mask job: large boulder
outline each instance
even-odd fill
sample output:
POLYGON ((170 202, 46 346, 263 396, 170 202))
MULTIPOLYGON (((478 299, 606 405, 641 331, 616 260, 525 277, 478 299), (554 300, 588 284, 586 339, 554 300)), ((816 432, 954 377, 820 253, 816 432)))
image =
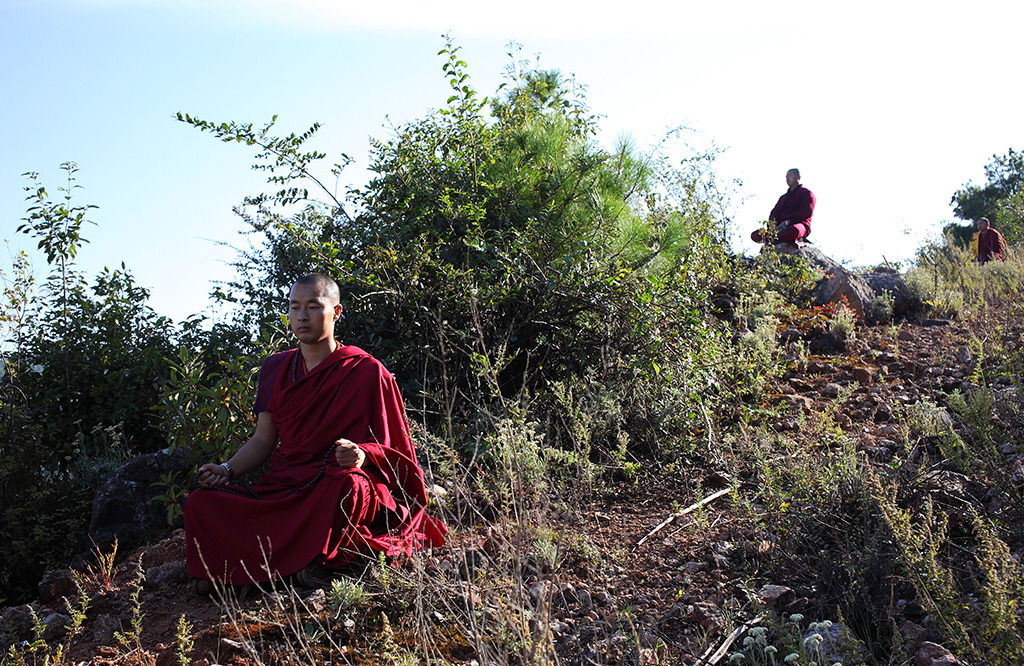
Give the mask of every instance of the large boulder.
POLYGON ((892 316, 905 315, 915 307, 916 303, 912 293, 898 272, 889 268, 878 268, 869 273, 859 274, 849 271, 812 245, 797 246, 789 243, 781 243, 774 246, 774 251, 780 255, 803 259, 813 269, 820 272, 822 276, 813 289, 813 305, 833 304, 845 301, 862 322, 874 323, 887 313, 879 311, 875 301, 877 297, 887 294, 893 298, 892 316))
POLYGON ((163 451, 137 457, 125 463, 97 490, 93 503, 89 534, 98 547, 105 550, 117 539, 120 544, 136 544, 167 529, 167 509, 163 503, 152 498, 160 492, 153 484, 159 481, 162 475, 187 471, 190 467, 187 458, 183 453, 170 454, 163 451))
POLYGON ((838 269, 820 281, 814 289, 814 305, 823 305, 844 302, 853 310, 861 321, 869 321, 872 317, 875 294, 868 282, 862 277, 838 266, 838 269))
POLYGON ((892 316, 897 317, 904 316, 921 306, 919 299, 913 294, 903 278, 895 269, 884 267, 879 267, 870 272, 862 275, 876 295, 890 294, 892 301, 892 316))

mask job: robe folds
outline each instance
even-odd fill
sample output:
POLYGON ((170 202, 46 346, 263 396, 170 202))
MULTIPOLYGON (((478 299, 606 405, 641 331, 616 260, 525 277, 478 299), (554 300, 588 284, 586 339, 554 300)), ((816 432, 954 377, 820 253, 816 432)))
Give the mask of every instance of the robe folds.
POLYGON ((442 523, 426 513, 427 500, 422 470, 418 465, 399 390, 392 375, 375 358, 355 346, 341 346, 304 376, 295 372, 296 362, 302 363, 298 348, 270 356, 262 367, 257 410, 262 399, 278 431, 279 445, 272 454, 269 472, 252 487, 233 486, 203 487, 191 492, 185 505, 186 563, 190 577, 234 584, 257 582, 291 574, 314 562, 331 569, 346 566, 359 554, 384 553, 389 556, 409 555, 426 545, 441 546, 447 531, 442 523), (334 443, 341 437, 357 443, 367 456, 362 468, 341 468, 334 456, 334 443), (268 401, 266 385, 273 387, 268 401))

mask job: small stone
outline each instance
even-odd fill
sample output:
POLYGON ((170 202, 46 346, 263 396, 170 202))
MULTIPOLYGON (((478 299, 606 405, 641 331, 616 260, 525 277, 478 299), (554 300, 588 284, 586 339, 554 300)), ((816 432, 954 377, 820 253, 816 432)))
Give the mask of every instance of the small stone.
POLYGON ((784 345, 801 340, 801 334, 799 330, 793 329, 786 329, 779 334, 779 342, 784 345))
POLYGON ((810 412, 814 403, 811 399, 804 396, 796 395, 789 395, 787 396, 782 396, 781 402, 789 405, 790 411, 795 411, 810 412))
POLYGON ((789 587, 780 585, 766 584, 759 590, 758 594, 761 600, 768 608, 773 609, 778 605, 783 606, 795 597, 795 592, 789 587))
POLYGON ((788 381, 790 386, 797 391, 802 392, 806 392, 812 390, 813 387, 806 381, 799 377, 791 377, 788 381))
POLYGON ((117 618, 108 614, 103 614, 98 616, 91 622, 93 639, 96 643, 103 644, 108 643, 113 639, 115 632, 120 631, 120 624, 117 618))
POLYGON ((874 379, 874 374, 869 368, 859 367, 855 367, 852 371, 853 377, 860 385, 865 386, 871 384, 874 379))
POLYGON ((549 596, 552 585, 551 581, 547 580, 539 580, 529 587, 529 593, 532 599, 536 600, 541 599, 545 599, 549 596))
POLYGON ((327 600, 325 590, 317 588, 313 590, 303 601, 307 609, 314 613, 321 613, 327 606, 327 600))
POLYGON ((145 584, 149 587, 157 587, 171 583, 181 581, 185 581, 188 577, 186 566, 184 562, 177 561, 151 567, 145 571, 145 584))
POLYGON ((45 603, 53 602, 58 600, 63 597, 70 597, 78 595, 78 590, 74 580, 74 575, 70 569, 60 569, 47 571, 38 585, 38 590, 39 600, 45 603))
POLYGON ((828 383, 822 388, 822 393, 825 397, 834 398, 838 397, 842 391, 842 387, 836 383, 828 383))
POLYGON ((693 622, 697 624, 706 631, 719 632, 724 628, 725 624, 723 615, 721 610, 714 604, 706 602, 697 602, 693 607, 689 615, 693 622))
POLYGON ((915 666, 953 666, 962 664, 951 652, 942 646, 931 642, 927 642, 922 643, 915 654, 914 661, 915 666))
POLYGON ((906 620, 901 627, 902 632, 912 644, 919 644, 927 638, 928 632, 925 628, 909 620, 906 620))
POLYGON ((875 447, 871 447, 867 449, 868 454, 871 458, 873 460, 877 462, 887 462, 893 458, 893 450, 885 447, 877 446, 875 447))
POLYGON ((575 587, 571 583, 563 582, 558 587, 559 598, 562 606, 578 603, 579 599, 577 591, 575 587))
POLYGON ((56 640, 62 638, 66 633, 71 621, 69 616, 59 613, 54 612, 47 615, 43 620, 45 627, 43 637, 48 641, 56 640))

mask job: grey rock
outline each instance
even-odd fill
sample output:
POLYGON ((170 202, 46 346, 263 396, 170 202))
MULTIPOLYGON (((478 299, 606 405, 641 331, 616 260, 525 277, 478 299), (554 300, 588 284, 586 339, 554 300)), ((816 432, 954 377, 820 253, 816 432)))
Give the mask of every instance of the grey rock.
POLYGON ((145 575, 145 584, 149 587, 157 587, 175 582, 184 581, 188 578, 186 566, 184 562, 177 561, 155 566, 146 570, 145 575))
POLYGON ((70 597, 78 595, 78 589, 75 583, 73 572, 69 569, 57 569, 46 572, 38 585, 39 600, 45 603, 54 602, 63 597, 70 597))
POLYGON ((902 624, 901 629, 902 632, 912 644, 918 644, 924 641, 928 636, 928 631, 923 627, 909 620, 907 620, 902 624))
POLYGON ((816 337, 809 343, 809 352, 817 354, 828 354, 841 352, 846 349, 846 342, 841 337, 834 333, 826 333, 816 337))
POLYGON ((809 630, 804 633, 803 638, 805 642, 810 638, 816 635, 821 636, 821 642, 817 650, 825 659, 824 663, 829 664, 833 663, 839 655, 840 646, 840 642, 845 632, 844 628, 841 624, 835 623, 830 623, 829 627, 820 627, 815 630, 809 630))
POLYGON ((550 596, 552 585, 551 581, 547 580, 539 580, 532 584, 529 589, 530 597, 535 601, 546 599, 550 596))
POLYGON ((867 282, 876 296, 887 294, 892 297, 892 314, 897 317, 905 315, 920 308, 921 304, 910 289, 901 275, 895 270, 880 267, 871 272, 862 274, 862 278, 867 282))
POLYGON ((163 504, 153 499, 157 492, 152 484, 159 481, 162 475, 189 470, 190 466, 184 453, 169 454, 164 451, 140 456, 125 463, 97 490, 93 503, 89 534, 99 549, 106 550, 117 540, 122 545, 137 543, 153 535, 167 530, 167 511, 163 504))
POLYGON ((28 636, 33 629, 32 611, 31 607, 28 604, 11 607, 5 610, 0 618, 0 625, 4 626, 14 636, 20 638, 24 638, 28 636))
POLYGON ((722 611, 714 604, 706 602, 697 602, 693 606, 689 614, 689 619, 705 630, 711 632, 720 632, 725 626, 725 621, 722 611))
POLYGON ((314 613, 322 613, 327 607, 327 600, 325 590, 318 588, 313 590, 303 599, 303 603, 306 609, 314 613))
POLYGON ((64 614, 54 612, 47 615, 42 621, 45 626, 44 637, 48 642, 62 638, 66 634, 71 621, 70 617, 64 614))
POLYGON ((951 652, 942 646, 931 642, 924 642, 919 647, 914 657, 914 666, 956 666, 962 664, 951 652))
POLYGON ((873 461, 880 462, 887 462, 893 458, 893 450, 883 446, 876 446, 874 447, 868 447, 867 452, 873 461))
POLYGON ((93 640, 100 644, 108 644, 113 638, 115 633, 121 629, 117 618, 108 614, 98 615, 92 622, 92 626, 93 640))
POLYGON ((779 342, 784 345, 792 343, 800 340, 802 336, 801 332, 795 329, 786 329, 779 334, 779 342))
POLYGON ((793 589, 786 586, 769 584, 765 584, 759 591, 758 594, 761 600, 769 609, 773 609, 784 606, 794 599, 796 595, 793 589))
POLYGON ((822 394, 827 397, 831 398, 835 398, 839 396, 843 388, 839 384, 833 383, 829 383, 824 386, 822 390, 822 394))

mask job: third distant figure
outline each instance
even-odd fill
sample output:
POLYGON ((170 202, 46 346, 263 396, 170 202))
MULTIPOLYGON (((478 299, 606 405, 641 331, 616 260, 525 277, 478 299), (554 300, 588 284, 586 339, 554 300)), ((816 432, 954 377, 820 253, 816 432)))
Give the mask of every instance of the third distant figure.
POLYGON ((981 263, 985 263, 993 259, 1002 261, 1006 246, 1003 236, 996 230, 990 226, 989 220, 985 217, 981 217, 977 222, 977 226, 979 230, 976 260, 981 263))

